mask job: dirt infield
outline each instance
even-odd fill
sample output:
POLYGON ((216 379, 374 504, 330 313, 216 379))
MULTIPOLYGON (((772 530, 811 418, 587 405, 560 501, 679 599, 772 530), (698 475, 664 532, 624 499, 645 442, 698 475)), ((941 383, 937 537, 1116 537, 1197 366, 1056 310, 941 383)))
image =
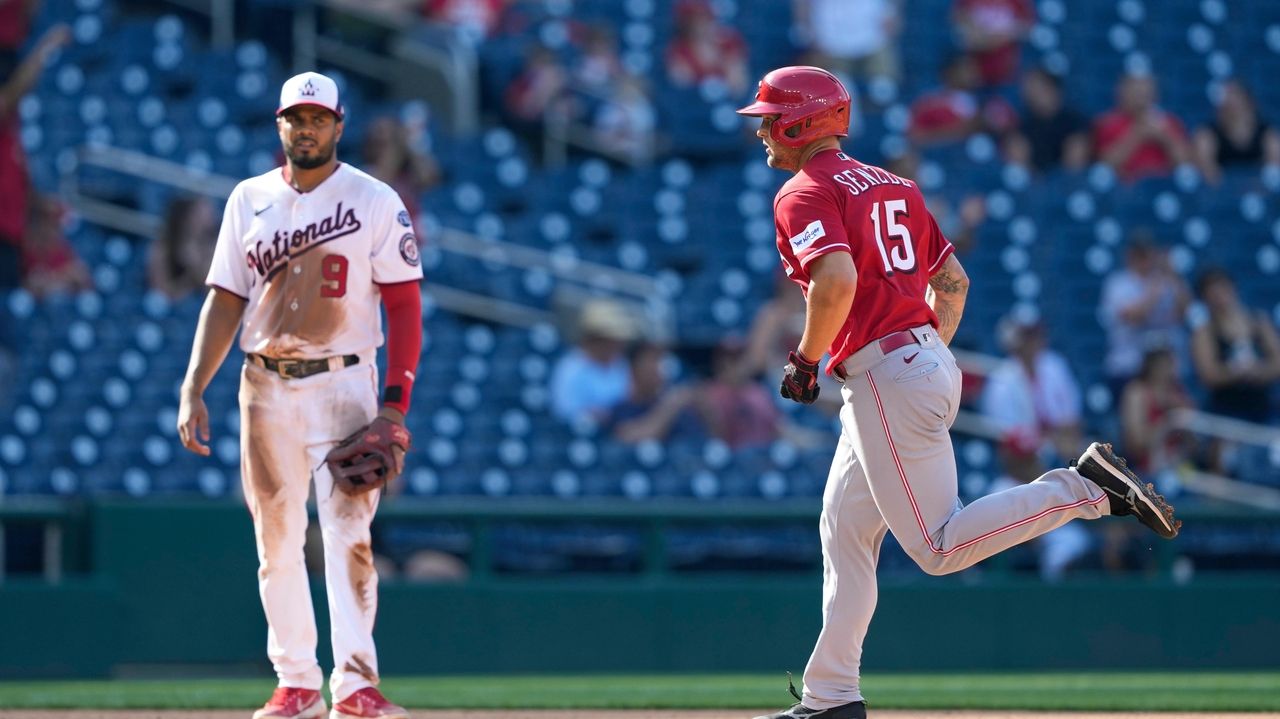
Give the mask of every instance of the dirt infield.
MULTIPOLYGON (((767 711, 703 711, 639 710, 616 711, 600 710, 513 710, 413 711, 413 719, 747 719, 767 711)), ((1157 714, 1080 712, 1076 713, 1053 713, 1049 711, 958 711, 924 710, 899 711, 885 710, 872 713, 875 719, 935 719, 939 717, 959 719, 1237 719, 1280 719, 1280 714, 1270 713, 1246 714, 1157 714)), ((124 711, 70 710, 65 711, 47 710, 0 711, 0 719, 247 719, 252 711, 134 710, 124 711)))

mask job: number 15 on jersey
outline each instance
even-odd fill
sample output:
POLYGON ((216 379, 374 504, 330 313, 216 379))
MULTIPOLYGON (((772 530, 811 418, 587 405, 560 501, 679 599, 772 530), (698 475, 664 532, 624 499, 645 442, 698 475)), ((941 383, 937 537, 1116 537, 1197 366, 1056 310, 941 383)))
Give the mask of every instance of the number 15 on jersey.
POLYGON ((898 217, 907 215, 907 202, 904 198, 872 203, 870 216, 878 249, 883 262, 886 275, 891 276, 897 271, 912 273, 916 268, 916 259, 909 229, 898 221, 898 217))

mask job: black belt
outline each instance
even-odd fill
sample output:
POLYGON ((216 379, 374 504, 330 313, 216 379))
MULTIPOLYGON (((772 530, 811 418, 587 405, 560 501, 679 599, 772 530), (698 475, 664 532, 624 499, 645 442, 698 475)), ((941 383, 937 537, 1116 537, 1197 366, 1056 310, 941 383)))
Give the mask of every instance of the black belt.
POLYGON ((331 367, 331 359, 341 359, 343 368, 357 364, 360 358, 356 355, 344 355, 339 358, 305 359, 277 359, 262 355, 250 353, 246 357, 254 363, 270 371, 278 373, 284 379, 298 379, 329 371, 331 367))

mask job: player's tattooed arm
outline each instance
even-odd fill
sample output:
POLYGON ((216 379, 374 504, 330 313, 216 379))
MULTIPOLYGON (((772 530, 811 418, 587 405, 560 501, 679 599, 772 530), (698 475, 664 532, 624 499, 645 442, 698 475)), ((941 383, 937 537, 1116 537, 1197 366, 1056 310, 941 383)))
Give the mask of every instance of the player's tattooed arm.
POLYGON ((963 312, 970 280, 955 255, 950 255, 939 269, 930 278, 926 292, 926 300, 939 319, 939 333, 945 343, 949 344, 958 328, 963 312))

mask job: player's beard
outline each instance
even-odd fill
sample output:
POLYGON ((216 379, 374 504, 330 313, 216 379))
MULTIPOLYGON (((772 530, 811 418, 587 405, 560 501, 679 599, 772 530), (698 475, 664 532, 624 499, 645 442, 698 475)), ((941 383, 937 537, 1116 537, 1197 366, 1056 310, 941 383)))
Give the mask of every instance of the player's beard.
POLYGON ((309 154, 304 154, 292 148, 286 150, 286 156, 295 167, 306 170, 318 168, 329 162, 333 157, 335 150, 336 142, 332 142, 327 145, 322 144, 317 141, 309 154))
POLYGON ((768 166, 775 169, 794 172, 798 153, 794 151, 779 148, 765 153, 768 166))

